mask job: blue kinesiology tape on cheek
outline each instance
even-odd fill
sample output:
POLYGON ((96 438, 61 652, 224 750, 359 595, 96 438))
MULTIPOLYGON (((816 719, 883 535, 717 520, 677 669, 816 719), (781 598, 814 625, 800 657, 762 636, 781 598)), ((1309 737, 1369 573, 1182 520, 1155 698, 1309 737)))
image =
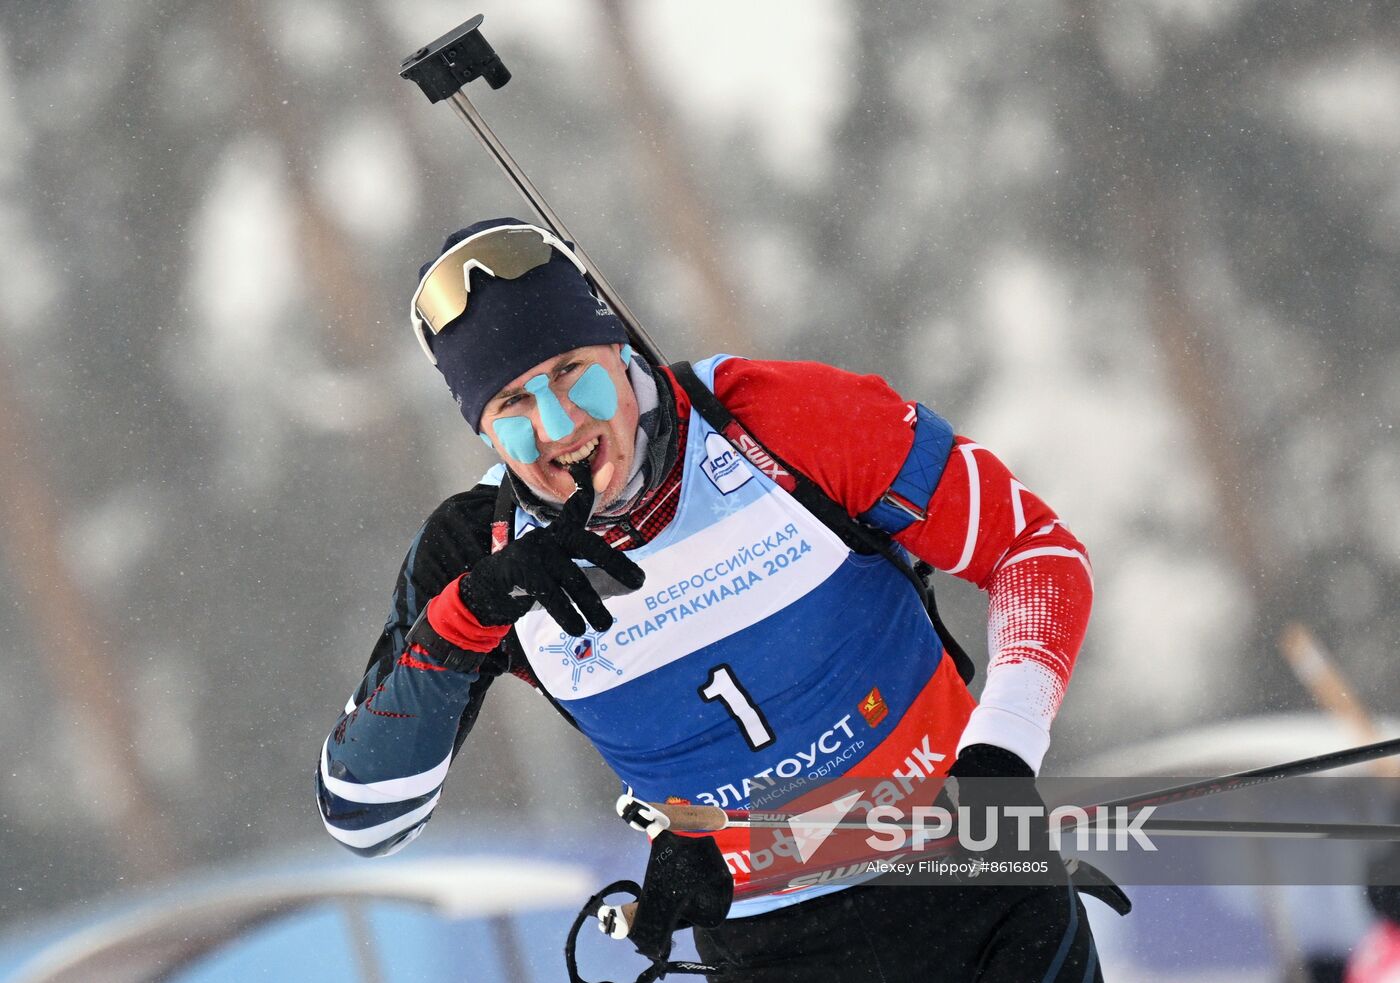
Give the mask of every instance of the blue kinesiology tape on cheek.
POLYGON ((489 435, 485 433, 479 433, 478 435, 485 445, 489 448, 494 449, 495 446, 492 441, 489 435))
POLYGON ((506 455, 523 464, 533 464, 539 457, 539 450, 536 443, 533 425, 528 418, 516 416, 496 419, 491 425, 499 445, 506 455))
POLYGON ((525 390, 534 396, 546 434, 551 441, 558 441, 572 433, 574 429, 573 423, 550 388, 548 377, 542 373, 531 378, 524 383, 525 390))
POLYGON ((633 355, 633 350, 630 344, 623 344, 623 345, 619 352, 620 358, 624 366, 629 366, 633 355))
POLYGON ((609 420, 616 414, 618 403, 618 393, 615 385, 605 369, 600 364, 594 364, 586 370, 569 390, 568 395, 572 402, 594 418, 603 421, 609 420))

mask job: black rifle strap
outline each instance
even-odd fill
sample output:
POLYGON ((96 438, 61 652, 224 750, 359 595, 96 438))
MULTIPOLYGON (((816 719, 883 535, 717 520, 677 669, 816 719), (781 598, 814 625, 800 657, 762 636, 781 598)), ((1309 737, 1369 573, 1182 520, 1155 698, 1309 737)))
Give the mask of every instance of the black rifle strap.
POLYGON ((491 552, 497 552, 514 539, 515 512, 517 504, 510 475, 502 474, 495 503, 491 533, 491 552))
MULTIPOLYGON (((689 362, 679 361, 669 366, 703 419, 748 458, 749 454, 736 441, 741 436, 769 457, 790 476, 792 489, 778 481, 805 508, 812 513, 852 550, 864 554, 879 553, 908 578, 918 591, 943 646, 953 659, 955 667, 965 683, 970 683, 975 673, 975 665, 941 619, 932 588, 923 574, 910 563, 903 551, 886 532, 858 521, 808 477, 788 464, 759 441, 738 421, 718 397, 698 377, 689 362)), ((931 571, 931 567, 920 562, 919 566, 931 571)))

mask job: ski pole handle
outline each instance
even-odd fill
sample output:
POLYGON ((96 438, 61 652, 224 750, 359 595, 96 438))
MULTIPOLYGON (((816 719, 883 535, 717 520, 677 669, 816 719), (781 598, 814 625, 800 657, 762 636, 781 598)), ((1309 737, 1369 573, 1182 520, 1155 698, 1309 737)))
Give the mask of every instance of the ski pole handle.
POLYGON ((646 803, 650 808, 663 815, 669 820, 670 828, 694 833, 717 832, 731 825, 731 820, 737 818, 748 819, 748 811, 735 811, 731 813, 716 806, 663 803, 646 803))

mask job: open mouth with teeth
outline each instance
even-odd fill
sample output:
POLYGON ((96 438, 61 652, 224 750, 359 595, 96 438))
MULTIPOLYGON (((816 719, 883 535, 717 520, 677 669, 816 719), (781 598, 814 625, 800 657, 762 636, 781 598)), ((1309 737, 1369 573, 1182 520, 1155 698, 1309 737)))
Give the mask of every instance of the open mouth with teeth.
POLYGON ((552 462, 554 466, 566 470, 571 466, 584 461, 592 461, 600 447, 601 437, 596 437, 586 443, 573 450, 555 457, 552 462))

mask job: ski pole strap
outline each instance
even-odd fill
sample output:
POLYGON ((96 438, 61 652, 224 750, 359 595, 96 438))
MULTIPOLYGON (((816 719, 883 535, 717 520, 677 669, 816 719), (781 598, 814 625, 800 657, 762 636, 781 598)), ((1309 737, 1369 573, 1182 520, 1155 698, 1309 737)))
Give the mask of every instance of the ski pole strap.
MULTIPOLYGON (((951 657, 964 683, 970 683, 975 673, 975 665, 941 619, 931 586, 887 533, 858 521, 807 476, 789 465, 754 437, 733 415, 713 391, 701 381, 688 361, 678 361, 669 366, 701 417, 765 475, 786 491, 833 532, 853 551, 864 554, 879 553, 900 571, 918 591, 941 642, 951 657)), ((932 568, 920 563, 931 572, 932 568)))
MULTIPOLYGON (((624 892, 631 894, 634 900, 640 900, 643 891, 636 882, 629 880, 619 880, 608 885, 589 899, 575 918, 567 935, 564 952, 570 983, 587 983, 578 970, 576 949, 579 934, 584 924, 598 916, 610 895, 624 892)), ((637 977, 634 983, 653 983, 672 973, 702 975, 718 973, 722 967, 685 960, 671 961, 663 957, 652 959, 652 964, 637 977)), ((607 932, 610 927, 600 923, 600 928, 607 932)))
MULTIPOLYGON (((567 935, 564 950, 565 959, 570 983, 589 983, 578 971, 576 952, 578 936, 584 924, 597 916, 598 912, 604 905, 608 896, 622 892, 630 893, 634 899, 640 896, 640 886, 629 880, 619 880, 611 883, 589 898, 576 916, 567 935)), ((601 983, 612 983, 612 981, 601 981, 601 983)))

